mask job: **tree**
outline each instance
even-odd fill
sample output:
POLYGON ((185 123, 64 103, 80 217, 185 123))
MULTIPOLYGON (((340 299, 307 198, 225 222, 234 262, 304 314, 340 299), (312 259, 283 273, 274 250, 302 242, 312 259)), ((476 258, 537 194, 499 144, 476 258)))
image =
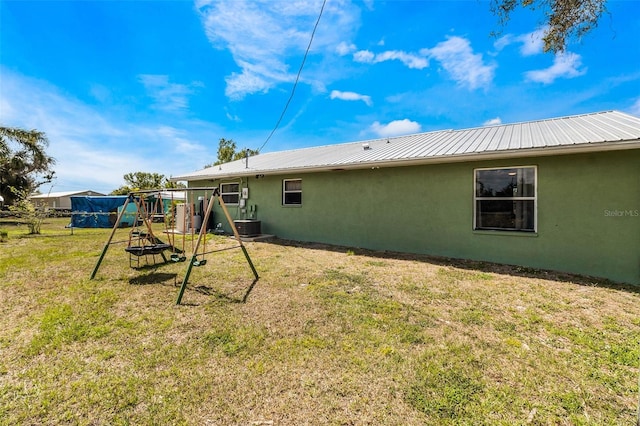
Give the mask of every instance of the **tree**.
POLYGON ((111 192, 111 195, 125 195, 132 191, 152 189, 171 188, 181 188, 185 185, 169 181, 164 175, 156 173, 140 172, 135 172, 131 173, 128 173, 123 176, 126 184, 111 192))
POLYGON ((235 142, 231 139, 227 140, 222 137, 219 141, 219 145, 217 153, 217 161, 212 165, 218 165, 232 161, 234 156, 236 152, 237 147, 235 142))
POLYGON ((217 160, 214 164, 205 165, 205 168, 214 165, 218 165, 237 160, 245 158, 247 156, 253 156, 259 154, 258 150, 255 150, 246 148, 240 151, 236 151, 237 147, 236 143, 231 139, 228 140, 224 138, 219 139, 218 155, 217 160))
POLYGON ((10 205, 25 198, 43 184, 50 182, 54 176, 52 167, 55 163, 54 159, 46 154, 45 150, 49 143, 45 134, 36 130, 25 130, 20 128, 0 127, 0 194, 4 199, 6 205, 10 205))
POLYGON ((234 154, 233 161, 256 155, 260 154, 257 150, 249 149, 250 148, 246 148, 234 154))
POLYGON ((493 14, 498 16, 500 25, 505 26, 514 10, 521 7, 533 10, 542 10, 545 17, 544 23, 546 28, 543 36, 544 46, 544 52, 562 53, 566 50, 568 39, 574 36, 579 38, 596 28, 599 20, 603 14, 607 12, 606 5, 606 0, 491 0, 491 10, 493 14))

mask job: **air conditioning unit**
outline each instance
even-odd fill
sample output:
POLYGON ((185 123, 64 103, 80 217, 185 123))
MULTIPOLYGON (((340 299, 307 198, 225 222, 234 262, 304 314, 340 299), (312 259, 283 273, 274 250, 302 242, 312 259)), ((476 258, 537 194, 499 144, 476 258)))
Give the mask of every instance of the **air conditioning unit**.
POLYGON ((252 237, 257 236, 261 234, 261 221, 257 220, 234 220, 234 224, 240 236, 245 237, 252 237))

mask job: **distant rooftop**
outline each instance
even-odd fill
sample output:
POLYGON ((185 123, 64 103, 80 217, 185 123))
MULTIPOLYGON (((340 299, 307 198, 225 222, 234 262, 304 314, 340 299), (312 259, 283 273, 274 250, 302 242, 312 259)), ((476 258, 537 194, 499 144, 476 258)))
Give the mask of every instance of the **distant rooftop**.
POLYGON ((594 151, 601 151, 640 148, 640 118, 617 111, 601 112, 528 122, 481 127, 461 130, 445 130, 393 137, 267 153, 249 157, 248 163, 243 159, 173 177, 172 181, 189 181, 261 174, 297 173, 328 170, 411 165, 443 162, 468 161, 529 155, 552 155, 594 151))
POLYGON ((73 191, 55 192, 39 194, 31 195, 30 198, 33 199, 45 199, 52 198, 67 197, 77 195, 82 195, 101 196, 106 195, 97 191, 87 190, 82 190, 80 191, 73 191))

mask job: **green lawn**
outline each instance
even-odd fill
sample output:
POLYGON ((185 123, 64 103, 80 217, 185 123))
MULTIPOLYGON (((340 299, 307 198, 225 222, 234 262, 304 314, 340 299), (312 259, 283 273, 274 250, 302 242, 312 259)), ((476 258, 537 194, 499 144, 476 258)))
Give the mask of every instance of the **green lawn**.
MULTIPOLYGON (((634 424, 637 418, 640 323, 640 289, 586 278, 482 263, 370 252, 317 245, 293 245, 280 241, 245 244, 261 277, 248 294, 253 276, 240 250, 235 249, 209 254, 207 265, 194 269, 181 306, 174 305, 186 266, 185 262, 132 270, 122 244, 111 245, 94 281, 88 279, 111 230, 65 230, 66 219, 48 219, 40 236, 26 236, 27 229, 5 220, 0 225, 9 238, 0 244, 0 424, 175 425, 308 425, 538 424, 597 425, 634 424)), ((228 237, 208 237, 207 250, 234 246, 228 237)), ((127 239, 127 230, 119 230, 115 240, 127 239)))

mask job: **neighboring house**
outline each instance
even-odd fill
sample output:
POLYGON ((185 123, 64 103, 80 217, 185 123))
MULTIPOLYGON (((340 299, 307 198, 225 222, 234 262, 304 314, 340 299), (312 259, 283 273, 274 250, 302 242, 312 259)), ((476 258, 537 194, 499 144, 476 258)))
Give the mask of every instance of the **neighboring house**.
POLYGON ((462 130, 448 130, 396 137, 263 154, 209 168, 172 178, 177 181, 187 181, 190 187, 219 187, 223 197, 238 219, 260 219, 262 232, 286 239, 495 262, 602 277, 621 282, 640 284, 640 118, 614 111, 552 119, 462 130))
POLYGON ((31 195, 29 198, 38 208, 42 207, 57 210, 67 210, 71 211, 71 196, 104 196, 105 194, 89 190, 82 191, 53 192, 46 194, 31 195))

